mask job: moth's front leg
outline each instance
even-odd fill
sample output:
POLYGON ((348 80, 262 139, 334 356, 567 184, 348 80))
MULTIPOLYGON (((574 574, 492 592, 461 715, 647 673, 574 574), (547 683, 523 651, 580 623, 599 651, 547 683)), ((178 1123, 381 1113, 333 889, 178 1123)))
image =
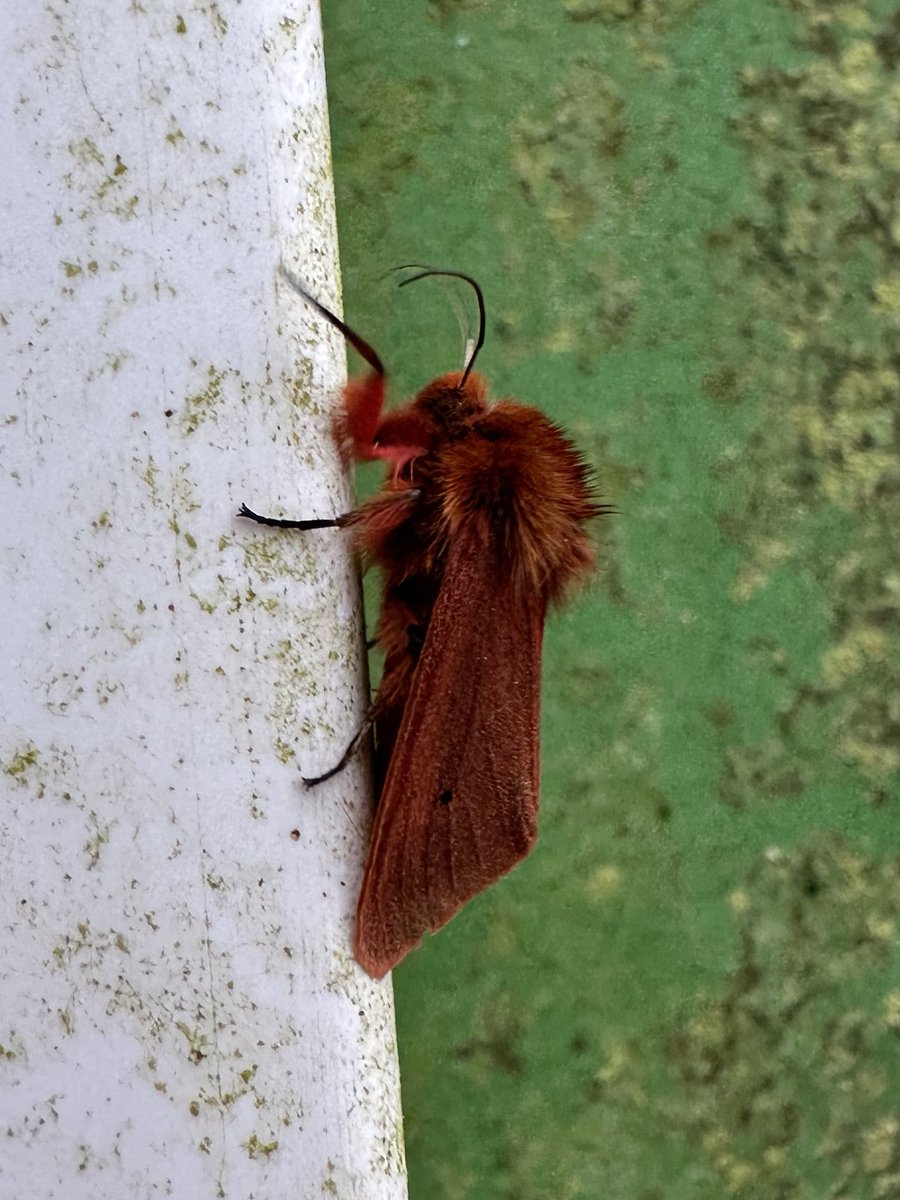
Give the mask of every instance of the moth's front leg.
POLYGON ((322 519, 294 520, 264 516, 252 511, 246 504, 242 504, 237 515, 263 525, 274 528, 304 530, 339 527, 346 525, 352 519, 353 513, 342 514, 332 519, 322 519))

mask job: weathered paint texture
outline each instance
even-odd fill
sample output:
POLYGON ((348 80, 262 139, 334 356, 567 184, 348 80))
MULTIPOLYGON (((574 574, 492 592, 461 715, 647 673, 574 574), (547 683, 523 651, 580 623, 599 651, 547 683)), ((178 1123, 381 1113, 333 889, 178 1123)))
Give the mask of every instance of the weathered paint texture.
POLYGON ((372 984, 352 961, 349 935, 369 817, 365 762, 357 761, 334 783, 306 794, 298 776, 328 767, 357 727, 367 700, 356 564, 336 534, 278 535, 235 520, 239 502, 292 515, 333 515, 351 502, 330 438, 328 411, 343 378, 343 347, 277 279, 281 255, 331 304, 339 303, 330 156, 318 7, 256 3, 11 7, 0 24, 3 152, 0 431, 3 718, 0 740, 2 965, 0 969, 0 1195, 79 1198, 340 1196, 405 1197, 391 987, 372 984))

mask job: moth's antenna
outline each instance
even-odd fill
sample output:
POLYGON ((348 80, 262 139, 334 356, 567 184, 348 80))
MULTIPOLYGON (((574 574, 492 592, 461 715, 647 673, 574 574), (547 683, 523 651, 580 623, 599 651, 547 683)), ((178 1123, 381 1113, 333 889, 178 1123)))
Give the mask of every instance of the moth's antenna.
POLYGON ((473 289, 477 299, 479 314, 479 327, 478 336, 470 352, 471 339, 467 340, 467 356, 462 377, 457 389, 462 390, 471 371, 478 353, 484 343, 485 338, 486 316, 484 300, 482 291, 476 280, 467 274, 456 271, 431 268, 421 264, 413 263, 400 265, 396 270, 414 269, 418 273, 402 281, 398 286, 402 287, 430 276, 440 276, 458 278, 469 284, 473 289))
POLYGON ((310 293, 304 283, 281 262, 278 270, 292 288, 297 292, 343 335, 348 342, 373 369, 380 377, 386 373, 380 358, 375 351, 365 340, 322 304, 310 293))

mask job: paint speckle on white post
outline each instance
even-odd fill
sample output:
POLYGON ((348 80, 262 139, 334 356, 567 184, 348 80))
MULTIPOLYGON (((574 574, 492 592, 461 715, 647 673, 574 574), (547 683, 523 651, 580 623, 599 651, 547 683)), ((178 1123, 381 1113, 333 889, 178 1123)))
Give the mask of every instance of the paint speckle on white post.
POLYGON ((0 1011, 0 1195, 67 1200, 171 1196, 194 1200, 335 1196, 399 1200, 406 1195, 391 989, 367 979, 353 961, 349 937, 370 816, 365 762, 310 792, 299 781, 332 765, 359 724, 367 702, 359 587, 354 560, 339 531, 270 531, 236 519, 238 505, 293 517, 334 516, 352 503, 330 434, 329 410, 344 377, 341 340, 287 286, 276 271, 282 257, 332 307, 340 303, 319 13, 314 3, 170 3, 21 5, 10 9, 0 31, 3 157, 0 334, 5 367, 0 385, 4 718, 0 733, 2 976, 0 1011))

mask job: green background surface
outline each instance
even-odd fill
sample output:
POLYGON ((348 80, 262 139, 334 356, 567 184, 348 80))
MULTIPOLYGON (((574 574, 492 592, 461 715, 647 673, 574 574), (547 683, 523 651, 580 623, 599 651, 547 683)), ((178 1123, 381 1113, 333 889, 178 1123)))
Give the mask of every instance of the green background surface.
POLYGON ((325 0, 324 15, 346 314, 387 360, 397 400, 459 362, 459 331, 437 288, 395 293, 378 275, 411 259, 472 271, 485 288, 490 326, 480 365, 497 395, 514 394, 565 424, 595 466, 603 497, 620 510, 597 528, 603 564, 593 585, 548 626, 545 660, 541 839, 534 855, 407 960, 394 974, 412 1200, 695 1200, 900 1196, 900 1008, 897 771, 900 760, 900 464, 897 457, 900 306, 900 11, 891 3, 758 0, 325 0))

